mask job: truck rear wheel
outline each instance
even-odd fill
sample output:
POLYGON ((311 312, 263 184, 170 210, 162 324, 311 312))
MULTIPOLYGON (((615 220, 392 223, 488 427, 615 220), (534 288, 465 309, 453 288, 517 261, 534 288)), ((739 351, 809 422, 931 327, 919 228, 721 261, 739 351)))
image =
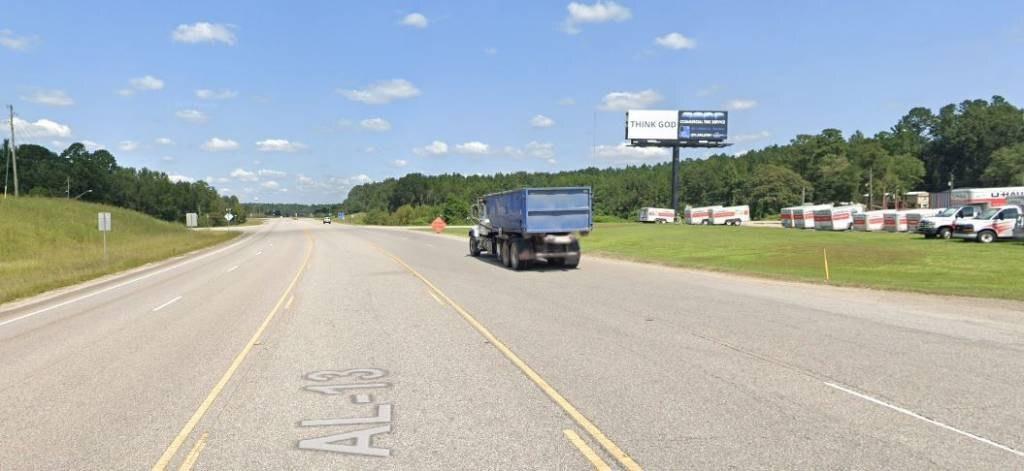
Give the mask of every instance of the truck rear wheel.
POLYGON ((510 262, 509 267, 516 272, 526 268, 528 262, 521 260, 521 256, 525 248, 525 244, 523 240, 519 239, 515 239, 509 243, 510 249, 509 254, 510 262))
POLYGON ((577 268, 580 262, 581 254, 579 242, 574 240, 569 244, 568 249, 571 252, 575 252, 575 255, 570 255, 565 257, 562 262, 562 266, 573 269, 577 268))
POLYGON ((511 249, 509 241, 505 240, 500 242, 501 246, 500 250, 501 254, 500 258, 503 265, 507 267, 511 267, 511 263, 510 250, 511 249))
POLYGON ((477 238, 470 235, 469 238, 469 254, 474 257, 478 257, 481 252, 479 246, 479 242, 477 238))

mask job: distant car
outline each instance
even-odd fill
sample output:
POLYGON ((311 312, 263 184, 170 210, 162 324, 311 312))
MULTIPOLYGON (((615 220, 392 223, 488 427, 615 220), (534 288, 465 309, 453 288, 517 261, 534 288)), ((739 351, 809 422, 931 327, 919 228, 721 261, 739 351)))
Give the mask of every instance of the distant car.
POLYGON ((325 224, 331 224, 332 222, 330 217, 324 217, 322 223, 325 224))

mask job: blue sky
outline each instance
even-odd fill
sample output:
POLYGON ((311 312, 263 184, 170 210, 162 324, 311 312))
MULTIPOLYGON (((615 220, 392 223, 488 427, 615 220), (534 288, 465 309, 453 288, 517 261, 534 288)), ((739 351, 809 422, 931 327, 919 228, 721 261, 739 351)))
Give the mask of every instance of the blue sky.
MULTIPOLYGON (((624 108, 730 109, 731 152, 742 152, 829 127, 873 133, 887 128, 912 106, 935 106, 998 94, 1019 105, 1024 101, 1024 2, 900 1, 656 1, 290 2, 63 2, 34 0, 7 2, 0 27, 0 100, 15 105, 20 142, 37 142, 58 151, 74 140, 110 149, 122 165, 159 169, 178 178, 204 179, 246 201, 340 202, 351 185, 410 173, 544 171, 667 160, 665 154, 622 147, 624 108)), ((700 158, 707 152, 686 150, 683 156, 700 158)))

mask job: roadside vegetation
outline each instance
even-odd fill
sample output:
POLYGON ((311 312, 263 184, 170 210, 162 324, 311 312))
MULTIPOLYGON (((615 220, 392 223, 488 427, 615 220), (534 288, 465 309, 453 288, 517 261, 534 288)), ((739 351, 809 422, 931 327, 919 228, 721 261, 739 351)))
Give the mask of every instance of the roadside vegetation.
MULTIPOLYGON (((767 139, 769 134, 741 136, 749 141, 738 145, 736 151, 750 150, 740 155, 718 154, 705 158, 684 160, 681 164, 682 202, 696 207, 711 204, 749 204, 754 218, 777 217, 780 208, 802 203, 802 194, 815 203, 867 202, 863 195, 871 189, 873 203, 878 204, 886 195, 914 190, 945 191, 952 179, 957 187, 1021 185, 1024 180, 1024 122, 1021 109, 997 96, 987 100, 970 100, 944 106, 936 111, 922 107, 912 108, 888 130, 871 135, 828 128, 816 134, 798 135, 787 144, 755 148, 759 139, 767 139)), ((668 153, 653 156, 654 164, 614 168, 589 168, 572 171, 483 175, 444 174, 431 176, 415 173, 354 187, 339 209, 348 213, 365 212, 367 223, 405 225, 421 211, 458 220, 477 197, 489 193, 525 187, 592 186, 594 215, 633 219, 641 207, 670 207, 670 167, 668 153)), ((613 159, 593 161, 593 165, 611 166, 618 163, 613 159)), ((599 160, 602 154, 615 155, 615 148, 596 149, 599 160)))
POLYGON ((138 212, 104 205, 63 199, 23 197, 17 199, 10 197, 0 202, 0 303, 32 295, 185 253, 237 237, 238 232, 222 231, 189 231, 181 224, 162 221, 138 212), (112 216, 112 231, 107 234, 108 259, 104 261, 102 235, 98 230, 97 216, 98 212, 110 212, 112 216))
MULTIPOLYGON (((825 281, 824 258, 827 253, 832 285, 941 294, 1024 300, 1024 285, 1018 281, 1024 278, 1024 244, 1017 242, 982 244, 952 240, 929 240, 918 234, 897 233, 825 232, 807 230, 736 227, 615 223, 597 225, 592 234, 581 239, 584 256, 583 269, 588 254, 641 262, 742 274, 775 279, 820 283, 825 281)), ((466 228, 446 229, 445 234, 466 237, 466 228)))

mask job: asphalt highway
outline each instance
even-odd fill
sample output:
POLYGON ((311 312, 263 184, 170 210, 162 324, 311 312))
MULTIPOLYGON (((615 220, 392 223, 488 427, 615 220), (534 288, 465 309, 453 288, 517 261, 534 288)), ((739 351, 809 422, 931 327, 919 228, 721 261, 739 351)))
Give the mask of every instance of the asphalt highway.
POLYGON ((489 258, 470 258, 464 239, 409 230, 357 227, 288 218, 272 220, 228 244, 0 312, 0 470, 43 469, 341 469, 476 470, 565 469, 1024 469, 1024 307, 1021 303, 932 296, 798 284, 608 260, 586 256, 577 270, 540 268, 514 273, 489 258))

